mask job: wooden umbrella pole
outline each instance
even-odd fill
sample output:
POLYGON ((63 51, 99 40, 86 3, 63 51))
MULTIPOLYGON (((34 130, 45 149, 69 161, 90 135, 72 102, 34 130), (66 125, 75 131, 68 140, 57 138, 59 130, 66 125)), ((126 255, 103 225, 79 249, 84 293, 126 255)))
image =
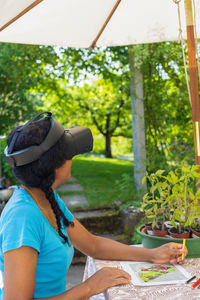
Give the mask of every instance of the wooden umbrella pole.
POLYGON ((45 0, 35 0, 34 2, 27 7, 22 11, 19 13, 5 24, 1 27, 0 28, 0 32, 2 31, 17 20, 32 9, 33 8, 43 1, 45 0))
POLYGON ((198 84, 198 74, 197 70, 196 53, 195 45, 194 30, 193 11, 192 4, 192 0, 184 0, 185 6, 186 23, 187 29, 187 34, 188 56, 189 62, 190 84, 190 88, 192 107, 192 115, 194 130, 194 134, 195 156, 195 163, 200 166, 200 116, 199 105, 198 84))

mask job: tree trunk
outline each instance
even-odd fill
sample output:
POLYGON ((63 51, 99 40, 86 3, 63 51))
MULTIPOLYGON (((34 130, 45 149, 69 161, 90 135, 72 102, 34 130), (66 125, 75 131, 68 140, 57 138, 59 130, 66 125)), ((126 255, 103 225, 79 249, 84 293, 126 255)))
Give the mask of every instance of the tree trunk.
POLYGON ((105 149, 105 154, 106 158, 112 158, 111 145, 111 138, 110 134, 106 134, 105 137, 105 144, 106 142, 105 149))
POLYGON ((105 156, 108 158, 112 158, 111 147, 111 140, 110 125, 110 119, 111 115, 112 114, 108 113, 106 115, 106 121, 105 136, 105 156))

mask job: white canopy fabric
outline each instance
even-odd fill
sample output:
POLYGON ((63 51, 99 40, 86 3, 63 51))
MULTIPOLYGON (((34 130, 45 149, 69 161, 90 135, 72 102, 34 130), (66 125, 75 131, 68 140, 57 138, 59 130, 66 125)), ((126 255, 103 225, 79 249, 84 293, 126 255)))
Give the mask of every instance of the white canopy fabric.
MULTIPOLYGON (((118 0, 43 0, 30 10, 7 27, 0 32, 0 42, 6 42, 45 45, 53 45, 70 47, 89 48, 118 0)), ((104 30, 95 46, 109 46, 124 45, 178 40, 179 29, 177 7, 173 0, 122 0, 104 30)), ((30 5, 37 1, 29 0, 0 0, 0 28, 19 14, 30 5)), ((186 38, 186 28, 185 21, 184 0, 180 1, 181 13, 181 19, 184 38, 186 38)), ((196 6, 197 34, 200 38, 200 1, 195 0, 196 6)))

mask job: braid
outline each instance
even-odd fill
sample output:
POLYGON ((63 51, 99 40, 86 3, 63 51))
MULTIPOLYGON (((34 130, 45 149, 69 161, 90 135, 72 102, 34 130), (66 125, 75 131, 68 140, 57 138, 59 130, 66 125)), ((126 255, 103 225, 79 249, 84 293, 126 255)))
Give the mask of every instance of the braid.
MULTIPOLYGON (((49 202, 56 218, 57 228, 58 226, 58 231, 59 235, 64 239, 65 243, 66 241, 69 245, 68 237, 65 235, 63 233, 61 229, 61 217, 64 225, 68 227, 69 225, 73 226, 73 222, 69 222, 65 216, 63 212, 60 208, 55 198, 54 193, 51 187, 52 184, 54 180, 50 180, 50 178, 45 178, 45 180, 42 180, 40 185, 41 191, 42 189, 45 194, 45 195, 49 202)), ((50 175, 49 177, 54 177, 50 175)))

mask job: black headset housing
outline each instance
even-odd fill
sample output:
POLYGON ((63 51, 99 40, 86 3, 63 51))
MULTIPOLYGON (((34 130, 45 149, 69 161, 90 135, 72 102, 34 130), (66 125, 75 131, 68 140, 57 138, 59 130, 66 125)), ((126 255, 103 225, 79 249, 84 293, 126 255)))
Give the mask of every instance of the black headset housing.
POLYGON ((62 125, 53 118, 51 112, 42 112, 33 117, 32 119, 18 129, 13 136, 9 146, 6 147, 4 152, 6 161, 13 167, 16 166, 20 166, 28 164, 39 159, 41 155, 50 149, 59 140, 61 136, 65 133, 65 139, 67 147, 66 159, 72 159, 76 155, 85 153, 91 151, 93 148, 93 139, 92 134, 89 128, 85 127, 78 126, 63 128, 62 125), (21 131, 30 124, 34 122, 41 114, 47 114, 46 118, 49 118, 51 123, 50 129, 46 137, 43 142, 39 145, 34 145, 19 151, 13 151, 14 145, 21 131))

